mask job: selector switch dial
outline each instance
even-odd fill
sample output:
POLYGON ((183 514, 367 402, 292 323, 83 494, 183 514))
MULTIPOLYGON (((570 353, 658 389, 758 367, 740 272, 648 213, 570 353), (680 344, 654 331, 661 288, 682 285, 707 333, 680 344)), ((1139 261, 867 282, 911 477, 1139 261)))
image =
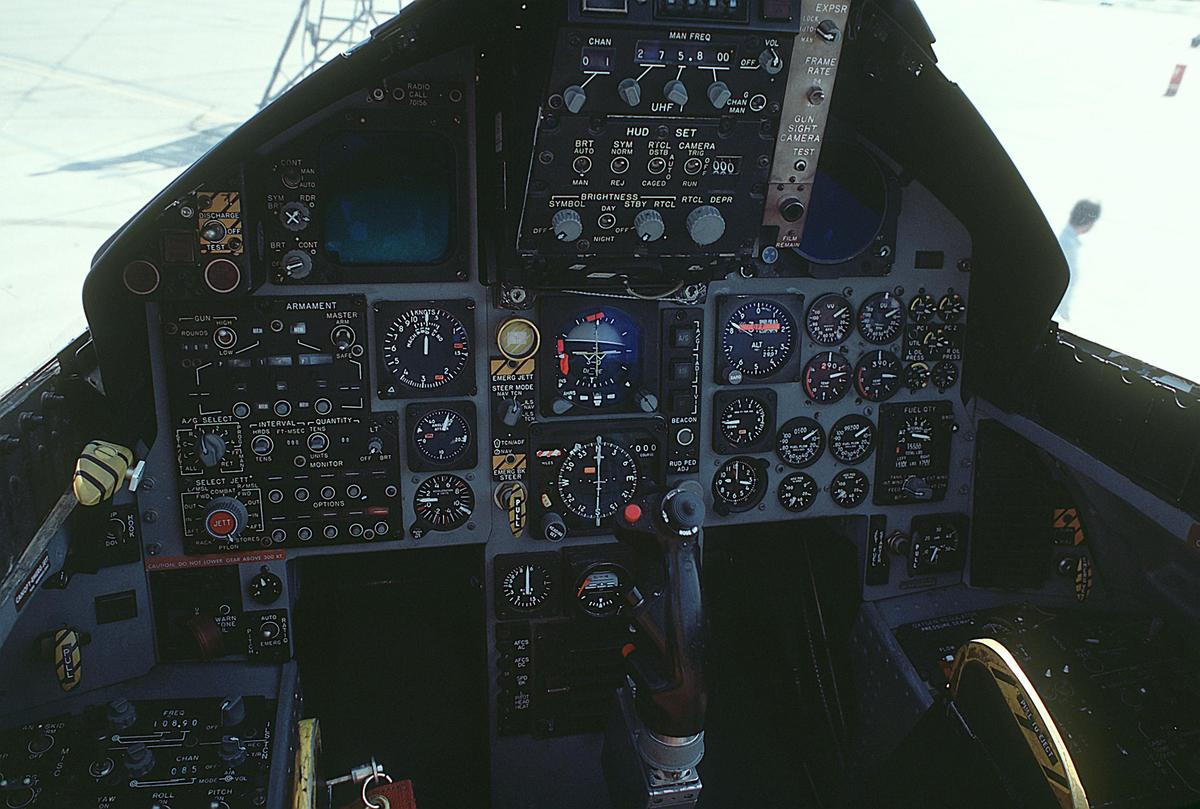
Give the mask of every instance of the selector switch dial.
POLYGON ((652 242, 657 240, 665 234, 665 224, 661 215, 657 210, 646 209, 638 213, 634 220, 634 228, 639 239, 643 242, 652 242))
POLYGON ((639 83, 636 79, 630 78, 624 78, 618 85, 617 92, 622 101, 631 107, 635 107, 639 105, 641 100, 641 88, 639 83))
POLYGON ((685 106, 689 99, 688 91, 686 86, 680 79, 672 79, 664 85, 663 93, 666 100, 681 107, 685 106))
POLYGON ((726 227, 726 222, 718 209, 710 205, 696 207, 688 216, 686 222, 686 227, 690 236, 696 244, 703 247, 717 242, 724 234, 726 227))
POLYGON ((222 541, 233 541, 238 538, 246 526, 249 516, 246 506, 239 500, 233 497, 221 496, 210 501, 205 512, 204 524, 206 532, 214 539, 222 541))
POLYGON ((728 102, 732 96, 732 92, 727 84, 722 81, 715 81, 708 87, 707 94, 709 100, 713 107, 719 110, 724 109, 728 102))
POLYGON ((587 94, 585 89, 579 85, 571 85, 564 90, 563 95, 563 101, 568 111, 572 113, 579 113, 587 102, 587 94))
POLYGON ((570 242, 579 239, 583 231, 583 222, 578 212, 572 209, 564 209, 557 212, 552 219, 552 229, 558 241, 570 242))

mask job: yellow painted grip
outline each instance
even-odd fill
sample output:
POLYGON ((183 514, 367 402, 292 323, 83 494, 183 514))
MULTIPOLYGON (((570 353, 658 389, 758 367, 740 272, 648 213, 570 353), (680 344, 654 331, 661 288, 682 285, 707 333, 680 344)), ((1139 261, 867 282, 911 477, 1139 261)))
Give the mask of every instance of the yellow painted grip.
POLYGON ((76 464, 72 484, 73 491, 78 501, 85 506, 94 506, 105 500, 111 499, 125 481, 126 474, 134 459, 132 450, 123 446, 102 440, 93 440, 86 445, 76 464))

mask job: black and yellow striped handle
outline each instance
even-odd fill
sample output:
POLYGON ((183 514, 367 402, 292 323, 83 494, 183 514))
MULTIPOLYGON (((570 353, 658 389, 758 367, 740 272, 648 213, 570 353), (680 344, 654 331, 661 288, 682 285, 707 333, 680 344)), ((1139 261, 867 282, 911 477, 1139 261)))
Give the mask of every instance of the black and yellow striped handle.
POLYGON ((93 506, 111 498, 121 488, 134 461, 133 450, 117 444, 95 439, 86 445, 76 464, 72 484, 74 494, 82 506, 93 506))

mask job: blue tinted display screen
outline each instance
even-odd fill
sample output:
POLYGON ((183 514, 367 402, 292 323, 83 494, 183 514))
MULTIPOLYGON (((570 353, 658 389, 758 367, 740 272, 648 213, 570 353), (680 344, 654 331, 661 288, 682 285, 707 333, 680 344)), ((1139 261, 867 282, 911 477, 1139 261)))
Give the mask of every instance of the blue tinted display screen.
POLYGON ((376 132, 339 134, 322 146, 320 160, 321 194, 324 205, 323 221, 326 253, 340 265, 420 265, 441 263, 450 251, 455 211, 455 170, 453 149, 445 140, 431 133, 376 132))

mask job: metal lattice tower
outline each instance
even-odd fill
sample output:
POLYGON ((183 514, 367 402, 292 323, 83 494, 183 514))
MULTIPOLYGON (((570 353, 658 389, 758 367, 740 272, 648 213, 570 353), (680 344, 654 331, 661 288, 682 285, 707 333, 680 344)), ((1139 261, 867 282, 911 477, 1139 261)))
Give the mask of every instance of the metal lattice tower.
POLYGON ((380 4, 378 10, 375 0, 300 0, 298 11, 259 104, 260 108, 264 107, 329 60, 366 38, 374 27, 392 16, 411 0, 392 0, 380 4))

